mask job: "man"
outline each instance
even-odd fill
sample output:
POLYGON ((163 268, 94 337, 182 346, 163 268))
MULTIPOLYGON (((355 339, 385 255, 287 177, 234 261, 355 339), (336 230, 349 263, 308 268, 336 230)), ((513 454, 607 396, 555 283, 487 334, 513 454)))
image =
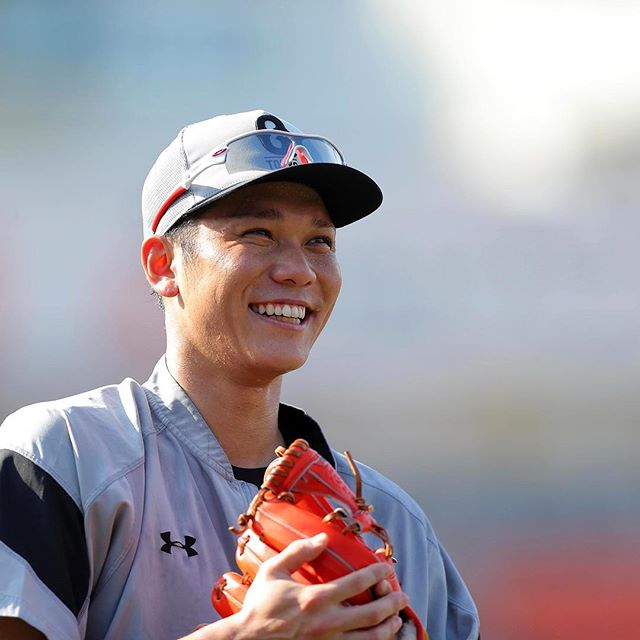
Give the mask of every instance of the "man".
POLYGON ((301 410, 279 403, 282 375, 301 366, 333 310, 341 282, 335 249, 336 229, 377 210, 383 196, 372 179, 345 164, 338 149, 325 138, 305 135, 270 113, 255 111, 215 118, 186 127, 156 161, 144 185, 142 262, 146 277, 165 309, 167 351, 144 386, 130 380, 63 400, 26 407, 8 418, 0 429, 0 631, 1 638, 97 639, 190 638, 195 640, 267 638, 393 638, 400 627, 399 611, 410 601, 433 640, 477 638, 478 616, 470 595, 421 510, 402 490, 373 470, 362 466, 365 497, 396 545, 397 572, 405 593, 391 592, 382 563, 324 585, 300 585, 291 578, 291 572, 323 551, 327 540, 322 536, 295 543, 262 567, 239 614, 193 629, 218 617, 210 604, 210 590, 217 577, 234 566, 235 537, 226 529, 251 502, 275 448, 304 436, 350 483, 350 472, 343 456, 330 449, 318 425, 301 410), (380 598, 368 604, 344 607, 343 600, 372 587, 380 598))

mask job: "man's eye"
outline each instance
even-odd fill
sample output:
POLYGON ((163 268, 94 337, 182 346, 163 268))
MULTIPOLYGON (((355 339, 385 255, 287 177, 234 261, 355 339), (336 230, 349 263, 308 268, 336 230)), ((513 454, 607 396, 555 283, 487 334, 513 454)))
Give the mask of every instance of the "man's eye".
POLYGON ((251 229, 245 232, 244 235, 259 236, 268 238, 272 238, 272 235, 270 231, 266 229, 258 228, 256 229, 251 229))
POLYGON ((327 236, 319 236, 314 238, 310 242, 310 244, 315 245, 323 246, 324 245, 333 250, 334 244, 333 239, 327 236))

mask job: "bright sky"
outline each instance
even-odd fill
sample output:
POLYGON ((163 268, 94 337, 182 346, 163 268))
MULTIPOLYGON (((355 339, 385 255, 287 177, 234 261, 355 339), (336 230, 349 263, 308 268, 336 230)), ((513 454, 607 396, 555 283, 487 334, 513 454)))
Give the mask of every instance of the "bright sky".
POLYGON ((640 2, 513 0, 428 0, 408 3, 379 3, 380 19, 399 28, 391 31, 399 48, 413 48, 418 64, 431 79, 429 83, 416 82, 416 91, 426 86, 429 93, 421 95, 440 143, 443 162, 476 199, 505 212, 542 213, 561 205, 566 196, 589 178, 588 166, 597 161, 598 150, 604 146, 609 152, 628 143, 628 133, 640 130, 640 2))

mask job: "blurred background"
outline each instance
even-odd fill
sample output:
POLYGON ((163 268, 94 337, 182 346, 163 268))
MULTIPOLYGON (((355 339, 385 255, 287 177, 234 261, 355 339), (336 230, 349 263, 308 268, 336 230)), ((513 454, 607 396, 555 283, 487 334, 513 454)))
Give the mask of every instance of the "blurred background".
POLYGON ((339 233, 338 249, 344 276, 343 295, 307 366, 286 380, 285 400, 304 407, 323 424, 335 448, 348 449, 404 486, 422 505, 475 595, 486 639, 637 639, 640 625, 639 480, 640 357, 639 208, 640 200, 640 1, 459 0, 314 2, 113 1, 109 2, 6 0, 0 3, 0 207, 3 235, 0 257, 0 417, 24 404, 68 395, 130 376, 143 382, 163 351, 163 318, 148 292, 139 263, 141 185, 151 164, 184 124, 222 113, 265 107, 307 131, 328 135, 343 149, 348 162, 377 178, 386 195, 381 212, 339 233))

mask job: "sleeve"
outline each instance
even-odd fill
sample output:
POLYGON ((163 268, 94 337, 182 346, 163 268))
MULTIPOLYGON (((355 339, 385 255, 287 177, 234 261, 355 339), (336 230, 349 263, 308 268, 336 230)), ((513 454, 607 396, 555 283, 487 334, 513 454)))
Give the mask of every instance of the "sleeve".
MULTIPOLYGON (((417 502, 395 483, 365 465, 358 463, 364 487, 363 494, 366 500, 374 506, 374 517, 388 532, 393 543, 397 574, 402 587, 409 597, 411 606, 425 625, 430 640, 478 640, 480 623, 478 612, 471 595, 460 574, 436 535, 431 523, 417 502)), ((351 479, 352 475, 347 469, 342 456, 334 452, 339 471, 351 479)), ((364 537, 373 549, 379 542, 368 534, 364 537)))
MULTIPOLYGON (((431 640, 478 640, 480 623, 477 609, 470 593, 463 579, 445 549, 437 538, 427 518, 421 513, 422 518, 408 517, 399 527, 391 525, 395 553, 397 561, 397 573, 403 589, 410 597, 411 605, 424 623, 431 640)), ((397 517, 396 524, 401 520, 397 517)))
POLYGON ((145 406, 144 391, 128 379, 122 385, 106 387, 66 399, 28 406, 9 416, 0 427, 0 616, 20 618, 46 635, 49 640, 82 640, 85 635, 102 638, 120 599, 119 584, 126 580, 139 534, 142 509, 136 509, 144 493, 144 454, 139 413, 145 406))
POLYGON ((478 612, 469 592, 460 574, 443 546, 436 540, 428 539, 427 594, 427 629, 430 635, 430 640, 479 640, 479 621, 478 612))
POLYGON ((76 502, 64 487, 26 452, 9 448, 0 438, 0 615, 21 618, 46 635, 49 640, 75 640, 81 638, 78 617, 87 599, 89 586, 89 566, 82 511, 76 502))

